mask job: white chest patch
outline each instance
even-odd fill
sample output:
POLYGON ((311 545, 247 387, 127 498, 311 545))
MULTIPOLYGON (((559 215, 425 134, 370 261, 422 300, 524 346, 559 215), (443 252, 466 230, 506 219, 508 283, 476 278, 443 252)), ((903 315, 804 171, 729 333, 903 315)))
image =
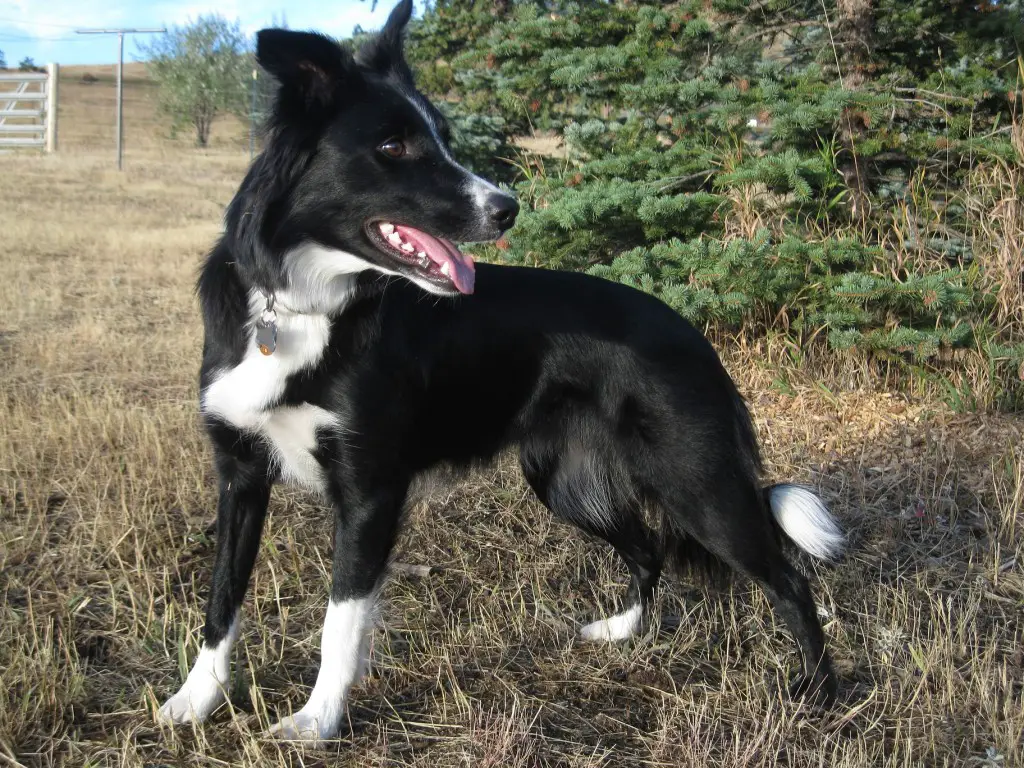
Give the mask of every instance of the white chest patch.
MULTIPOLYGON (((327 314, 299 314, 279 309, 277 319, 277 349, 268 357, 259 352, 253 340, 253 323, 249 324, 245 358, 235 367, 219 372, 201 394, 201 409, 206 414, 216 416, 234 427, 260 436, 265 440, 280 471, 282 479, 319 492, 324 486, 322 467, 314 455, 317 444, 317 431, 331 428, 340 429, 341 425, 336 415, 311 404, 274 406, 284 392, 290 376, 315 367, 321 360, 329 340, 331 321, 327 314)), ((263 305, 257 294, 252 301, 254 319, 263 305)))
POLYGON ((310 490, 323 491, 325 483, 322 466, 314 454, 317 447, 317 430, 339 426, 336 417, 324 409, 308 404, 283 407, 272 410, 260 433, 270 446, 284 482, 294 483, 310 490))

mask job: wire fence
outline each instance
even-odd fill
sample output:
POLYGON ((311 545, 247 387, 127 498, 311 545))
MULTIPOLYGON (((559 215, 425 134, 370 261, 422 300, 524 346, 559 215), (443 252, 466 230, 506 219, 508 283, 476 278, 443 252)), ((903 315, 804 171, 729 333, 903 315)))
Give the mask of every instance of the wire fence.
MULTIPOLYGON (((70 66, 61 68, 59 103, 59 152, 85 154, 110 150, 112 157, 116 150, 116 77, 114 66, 70 66)), ((134 154, 193 149, 197 146, 195 131, 189 124, 175 129, 172 118, 160 111, 158 99, 158 85, 148 77, 144 64, 125 64, 123 113, 125 157, 129 158, 134 154)), ((208 148, 215 151, 234 151, 247 154, 259 151, 261 142, 260 126, 270 108, 273 84, 268 76, 261 72, 250 82, 248 98, 249 115, 221 115, 213 123, 208 148)))

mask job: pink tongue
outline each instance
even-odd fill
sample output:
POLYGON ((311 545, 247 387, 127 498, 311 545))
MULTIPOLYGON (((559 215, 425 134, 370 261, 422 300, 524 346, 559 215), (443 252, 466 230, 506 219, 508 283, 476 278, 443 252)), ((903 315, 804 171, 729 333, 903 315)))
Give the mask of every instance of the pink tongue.
POLYGON ((448 277, 459 291, 464 294, 473 294, 475 279, 474 264, 470 256, 461 253, 452 242, 434 237, 421 231, 402 225, 396 225, 396 230, 404 240, 414 246, 417 252, 424 251, 431 260, 440 267, 448 265, 448 277))

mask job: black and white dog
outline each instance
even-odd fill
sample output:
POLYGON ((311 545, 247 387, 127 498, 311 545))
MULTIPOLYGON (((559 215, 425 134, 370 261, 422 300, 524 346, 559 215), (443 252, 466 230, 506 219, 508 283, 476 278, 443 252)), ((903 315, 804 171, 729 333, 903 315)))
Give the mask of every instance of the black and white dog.
POLYGON ((575 273, 475 264, 454 243, 494 240, 514 225, 517 201, 459 165, 449 150, 449 129, 442 115, 416 89, 401 46, 413 2, 402 0, 379 35, 354 54, 321 35, 272 29, 258 35, 258 62, 281 83, 263 152, 252 166, 227 212, 225 234, 205 262, 198 284, 205 325, 200 401, 220 477, 216 554, 201 652, 183 686, 159 711, 166 722, 202 721, 224 700, 231 653, 273 483, 291 482, 320 493, 334 511, 332 584, 322 636, 320 673, 306 705, 271 728, 279 737, 317 740, 338 734, 348 691, 365 667, 374 606, 411 482, 436 466, 475 466, 514 446, 529 485, 554 514, 613 545, 632 574, 625 611, 582 628, 583 639, 617 641, 637 633, 665 562, 697 557, 727 565, 761 585, 797 640, 803 665, 792 692, 835 697, 836 683, 807 581, 782 555, 783 534, 811 555, 829 559, 842 549, 844 537, 816 495, 795 485, 761 486, 758 445, 745 405, 708 341, 664 303, 631 288, 575 273))

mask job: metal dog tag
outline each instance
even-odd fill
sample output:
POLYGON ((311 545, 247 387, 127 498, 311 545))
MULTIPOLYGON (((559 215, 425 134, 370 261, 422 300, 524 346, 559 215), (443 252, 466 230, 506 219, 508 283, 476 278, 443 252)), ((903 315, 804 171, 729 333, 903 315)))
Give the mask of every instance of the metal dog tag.
POLYGON ((276 349, 277 341, 277 336, 276 313, 271 312, 267 312, 257 321, 255 329, 255 342, 260 352, 266 356, 273 354, 276 349))

